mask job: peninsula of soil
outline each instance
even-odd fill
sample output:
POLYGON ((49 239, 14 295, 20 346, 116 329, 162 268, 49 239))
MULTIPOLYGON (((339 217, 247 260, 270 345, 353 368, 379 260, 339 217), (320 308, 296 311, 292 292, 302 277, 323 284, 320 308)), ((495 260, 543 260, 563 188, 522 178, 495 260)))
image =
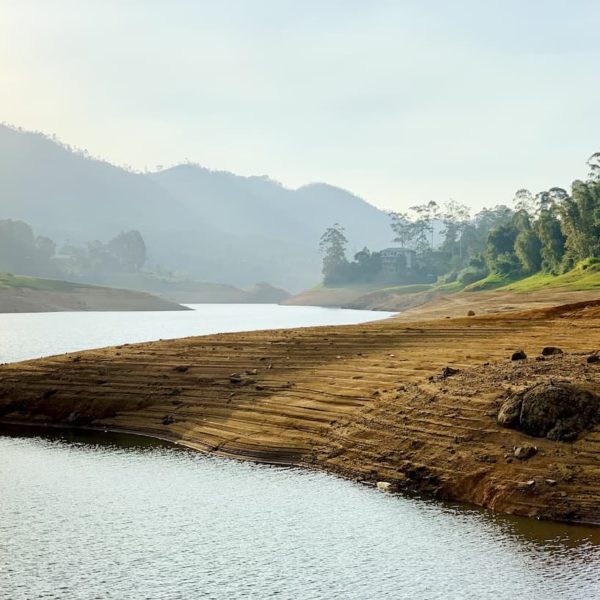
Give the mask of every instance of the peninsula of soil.
POLYGON ((72 311, 177 311, 190 309, 175 302, 154 296, 148 293, 136 291, 80 284, 56 280, 6 274, 0 274, 0 313, 8 313, 72 311))
POLYGON ((496 511, 544 519, 600 524, 600 428, 597 421, 600 385, 600 299, 591 291, 574 303, 540 307, 533 297, 529 307, 522 297, 517 311, 507 296, 473 295, 475 310, 460 302, 368 324, 212 335, 81 352, 0 366, 0 414, 4 422, 95 427, 154 436, 218 455, 326 470, 387 490, 414 491, 440 498, 476 504, 496 511))

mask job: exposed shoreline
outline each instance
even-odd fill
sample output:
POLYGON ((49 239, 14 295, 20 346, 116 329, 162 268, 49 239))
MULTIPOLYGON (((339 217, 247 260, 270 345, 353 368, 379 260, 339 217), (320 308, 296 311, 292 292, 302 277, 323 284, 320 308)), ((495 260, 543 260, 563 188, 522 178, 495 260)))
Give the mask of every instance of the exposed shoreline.
MULTIPOLYGON (((67 311, 181 311, 190 309, 175 302, 158 297, 145 292, 95 286, 79 285, 64 282, 65 289, 38 289, 23 286, 17 287, 0 287, 0 313, 62 312, 67 311)), ((56 288, 60 286, 62 282, 56 282, 56 288)), ((38 280, 49 281, 52 285, 52 280, 38 280)))
POLYGON ((500 512, 575 523, 600 524, 600 430, 598 426, 570 444, 532 437, 497 426, 494 416, 499 401, 507 392, 550 377, 585 382, 588 387, 600 390, 600 367, 586 364, 585 354, 600 347, 600 301, 580 305, 415 322, 402 316, 360 325, 225 334, 113 347, 0 366, 0 414, 4 422, 67 424, 144 435, 222 456, 322 470, 373 485, 378 481, 388 481, 402 490, 423 492, 444 499, 478 505, 500 512), (539 453, 525 462, 512 459, 512 447, 527 443, 536 445, 539 453), (543 345, 560 345, 566 354, 540 362, 532 359, 543 345), (507 358, 512 350, 523 347, 532 358, 516 365, 507 358), (447 380, 434 377, 448 364, 461 371, 447 380))

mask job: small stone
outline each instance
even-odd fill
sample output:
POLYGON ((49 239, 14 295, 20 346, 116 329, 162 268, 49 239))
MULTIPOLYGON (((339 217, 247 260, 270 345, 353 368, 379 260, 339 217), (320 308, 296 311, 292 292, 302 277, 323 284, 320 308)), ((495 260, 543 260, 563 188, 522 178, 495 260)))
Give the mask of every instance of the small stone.
POLYGON ((557 480, 550 479, 546 479, 545 481, 547 485, 551 486, 555 486, 557 482, 555 481, 557 480))
POLYGON ((535 480, 531 479, 532 480, 522 481, 517 484, 517 488, 521 491, 523 492, 532 491, 535 487, 535 480))
POLYGON ((529 445, 523 446, 516 446, 513 453, 515 458, 522 460, 526 460, 534 456, 537 452, 537 447, 529 445))
POLYGON ((81 416, 79 412, 74 411, 69 414, 66 420, 67 424, 75 424, 79 421, 81 416))
POLYGON ((559 355, 563 354, 563 350, 557 347, 551 346, 547 346, 542 349, 542 356, 550 356, 559 355))
POLYGON ((377 489, 381 491, 388 492, 389 492, 393 490, 393 486, 390 482, 382 481, 378 481, 376 485, 377 489))
POLYGON ((477 460, 480 462, 487 463, 496 463, 496 458, 487 454, 481 454, 477 456, 477 460))
POLYGON ((511 356, 511 360, 513 361, 524 360, 528 358, 526 354, 523 350, 519 350, 514 352, 511 356))
POLYGON ((467 314, 467 316, 472 317, 470 316, 475 316, 476 314, 473 310, 469 310, 467 314))
POLYGON ((175 422, 175 420, 173 416, 171 415, 165 415, 162 419, 161 421, 163 425, 169 425, 175 422))
POLYGON ((454 368, 447 366, 443 368, 441 373, 440 378, 444 379, 451 376, 458 374, 460 372, 459 369, 454 368))
POLYGON ((588 364, 590 364, 600 362, 600 355, 596 354, 591 354, 586 359, 588 364))

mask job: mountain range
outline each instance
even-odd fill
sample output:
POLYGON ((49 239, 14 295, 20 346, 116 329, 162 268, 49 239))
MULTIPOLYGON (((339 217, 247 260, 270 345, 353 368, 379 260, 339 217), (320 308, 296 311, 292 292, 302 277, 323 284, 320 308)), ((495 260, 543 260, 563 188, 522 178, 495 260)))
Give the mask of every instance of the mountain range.
POLYGON ((337 222, 345 228, 349 252, 354 252, 366 245, 375 250, 390 245, 392 236, 388 214, 348 191, 322 183, 314 183, 291 190, 265 176, 245 177, 222 171, 214 171, 189 163, 150 173, 132 172, 69 147, 48 136, 0 125, 0 218, 20 219, 30 223, 37 233, 50 237, 60 244, 110 239, 122 231, 136 229, 140 231, 147 245, 149 266, 161 266, 170 270, 183 272, 195 279, 247 286, 259 281, 266 281, 293 291, 315 284, 320 278, 319 239, 325 228, 337 222))

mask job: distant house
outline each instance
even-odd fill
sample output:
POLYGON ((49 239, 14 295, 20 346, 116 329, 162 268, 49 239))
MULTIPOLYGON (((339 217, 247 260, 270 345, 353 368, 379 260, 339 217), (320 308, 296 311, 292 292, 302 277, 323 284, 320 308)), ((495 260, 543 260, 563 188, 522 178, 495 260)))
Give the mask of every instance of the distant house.
POLYGON ((398 275, 399 271, 398 268, 402 258, 404 263, 404 268, 409 271, 412 270, 415 263, 415 251, 410 249, 398 247, 390 247, 381 251, 381 271, 384 276, 392 278, 398 275))

